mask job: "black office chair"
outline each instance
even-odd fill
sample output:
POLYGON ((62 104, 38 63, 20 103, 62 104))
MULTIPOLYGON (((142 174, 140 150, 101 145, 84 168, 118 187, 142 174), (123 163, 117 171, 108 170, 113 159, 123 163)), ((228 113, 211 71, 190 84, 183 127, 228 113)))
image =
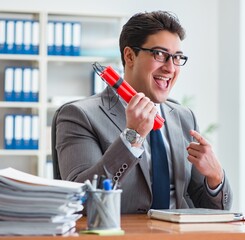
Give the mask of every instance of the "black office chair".
POLYGON ((56 148, 56 132, 57 118, 61 109, 66 105, 75 102, 79 100, 74 100, 69 102, 68 102, 59 107, 55 112, 55 113, 52 120, 51 129, 51 148, 52 152, 53 170, 53 178, 56 179, 61 179, 60 171, 59 169, 59 165, 58 156, 56 148))
POLYGON ((58 157, 56 149, 56 123, 57 117, 61 108, 57 109, 54 115, 52 120, 51 131, 51 148, 52 152, 53 168, 53 178, 56 179, 61 179, 60 171, 59 170, 58 157))

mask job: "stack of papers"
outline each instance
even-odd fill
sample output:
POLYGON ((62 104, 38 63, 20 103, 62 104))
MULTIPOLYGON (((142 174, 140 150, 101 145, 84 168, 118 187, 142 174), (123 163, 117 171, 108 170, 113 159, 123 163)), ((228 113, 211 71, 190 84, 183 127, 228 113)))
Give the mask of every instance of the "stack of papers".
POLYGON ((62 235, 75 230, 76 221, 82 217, 81 211, 84 209, 80 198, 85 194, 85 184, 59 180, 52 180, 39 177, 16 170, 12 168, 7 168, 0 171, 0 235, 62 235))

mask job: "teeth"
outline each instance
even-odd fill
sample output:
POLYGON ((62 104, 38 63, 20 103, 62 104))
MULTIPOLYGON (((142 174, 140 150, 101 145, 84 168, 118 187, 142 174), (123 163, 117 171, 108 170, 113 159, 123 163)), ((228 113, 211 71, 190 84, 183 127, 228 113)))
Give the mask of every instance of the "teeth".
POLYGON ((170 80, 171 79, 166 77, 160 76, 155 76, 155 78, 157 78, 161 80, 166 81, 170 80))

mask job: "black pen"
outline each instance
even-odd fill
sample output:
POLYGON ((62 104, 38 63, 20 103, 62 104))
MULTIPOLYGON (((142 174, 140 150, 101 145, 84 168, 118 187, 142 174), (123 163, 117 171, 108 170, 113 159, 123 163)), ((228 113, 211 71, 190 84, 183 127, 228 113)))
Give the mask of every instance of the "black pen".
POLYGON ((98 188, 101 189, 103 189, 103 182, 106 178, 106 176, 104 175, 100 175, 102 176, 99 176, 98 184, 98 188))

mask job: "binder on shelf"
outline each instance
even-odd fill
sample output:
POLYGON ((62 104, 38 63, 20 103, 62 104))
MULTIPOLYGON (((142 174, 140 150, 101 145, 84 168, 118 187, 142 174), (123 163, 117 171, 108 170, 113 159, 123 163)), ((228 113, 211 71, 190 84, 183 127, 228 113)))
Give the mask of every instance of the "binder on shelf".
POLYGON ((31 126, 32 124, 31 131, 31 148, 34 149, 38 149, 39 141, 39 116, 37 115, 32 115, 32 121, 31 126))
POLYGON ((92 73, 92 90, 91 94, 94 95, 92 94, 96 94, 100 92, 104 89, 105 89, 107 85, 105 81, 102 81, 100 76, 94 71, 92 73))
POLYGON ((6 67, 8 68, 5 68, 5 72, 4 87, 4 100, 7 101, 14 101, 14 68, 10 67, 6 67))
POLYGON ((32 72, 31 81, 31 92, 30 101, 33 102, 38 102, 39 100, 39 69, 37 68, 33 68, 31 74, 32 72))
POLYGON ((63 25, 63 40, 64 38, 63 43, 64 41, 63 48, 63 55, 67 56, 71 56, 72 54, 72 23, 70 22, 64 22, 63 25))
POLYGON ((7 20, 6 23, 6 53, 11 54, 15 53, 14 52, 14 46, 15 30, 15 24, 14 20, 7 20))
POLYGON ((49 179, 53 179, 53 161, 51 159, 47 159, 46 161, 45 172, 45 178, 49 179))
POLYGON ((22 115, 15 115, 14 120, 14 145, 15 149, 23 149, 23 119, 22 115))
POLYGON ((15 23, 15 30, 14 47, 14 53, 17 54, 23 54, 23 28, 24 22, 21 20, 16 20, 15 23))
POLYGON ((15 67, 14 74, 14 101, 22 101, 22 95, 23 91, 22 84, 22 68, 17 67, 16 69, 15 67))
POLYGON ((63 43, 63 23, 61 22, 55 22, 55 34, 54 41, 55 41, 54 45, 55 49, 54 48, 55 54, 56 55, 62 55, 63 43))
POLYGON ((5 149, 14 149, 14 117, 13 115, 7 114, 6 116, 5 114, 4 127, 5 125, 4 130, 4 145, 5 149))
POLYGON ((31 101, 31 93, 32 77, 32 69, 30 68, 23 68, 23 96, 22 101, 28 102, 31 101))
POLYGON ((26 54, 32 54, 31 48, 31 44, 32 38, 31 40, 32 32, 32 21, 28 20, 25 20, 24 23, 23 31, 24 33, 23 43, 24 45, 24 49, 23 53, 26 54))
POLYGON ((32 54, 37 55, 39 54, 39 22, 35 20, 33 21, 32 22, 32 35, 31 50, 32 54))
POLYGON ((81 52, 81 23, 79 22, 73 22, 72 27, 72 55, 75 56, 80 56, 81 52))
POLYGON ((0 54, 2 54, 6 52, 6 21, 4 19, 0 19, 0 34, 1 32, 0 37, 0 54))
POLYGON ((48 23, 47 32, 47 47, 48 49, 47 48, 48 55, 54 55, 54 33, 55 23, 53 21, 49 21, 48 23))
POLYGON ((47 154, 50 154, 52 151, 51 136, 51 126, 46 126, 46 137, 45 141, 46 145, 46 150, 47 154))
POLYGON ((30 149, 32 148, 31 143, 31 126, 32 116, 30 115, 23 115, 23 149, 30 149))

